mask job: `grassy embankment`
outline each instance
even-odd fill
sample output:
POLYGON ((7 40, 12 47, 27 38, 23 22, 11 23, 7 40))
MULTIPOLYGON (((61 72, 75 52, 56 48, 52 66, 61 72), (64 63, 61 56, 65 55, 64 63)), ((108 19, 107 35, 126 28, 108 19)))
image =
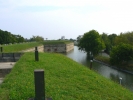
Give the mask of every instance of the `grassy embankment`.
POLYGON ((40 42, 36 42, 22 43, 18 44, 6 45, 1 45, 0 47, 3 47, 3 52, 6 52, 4 53, 9 52, 18 52, 22 50, 24 50, 37 46, 45 44, 64 44, 71 43, 71 41, 57 40, 50 40, 52 41, 47 40, 49 41, 40 42))
POLYGON ((0 87, 0 94, 1 100, 26 100, 29 98, 34 97, 34 74, 33 74, 35 69, 44 69, 45 71, 46 92, 46 97, 50 97, 54 100, 105 100, 132 100, 133 98, 133 93, 126 89, 121 86, 121 85, 117 84, 110 80, 105 78, 102 76, 92 71, 80 64, 64 56, 65 55, 50 53, 39 53, 39 59, 41 59, 37 62, 34 61, 34 53, 25 53, 21 58, 15 65, 10 74, 7 75, 0 87))
POLYGON ((53 44, 51 45, 56 44, 65 44, 72 43, 72 41, 64 40, 47 40, 49 41, 44 41, 44 44, 53 44))
POLYGON ((3 46, 3 52, 6 52, 4 53, 9 52, 16 52, 27 49, 37 46, 42 45, 42 43, 40 42, 31 42, 27 43, 16 44, 8 45, 1 45, 2 48, 3 46))

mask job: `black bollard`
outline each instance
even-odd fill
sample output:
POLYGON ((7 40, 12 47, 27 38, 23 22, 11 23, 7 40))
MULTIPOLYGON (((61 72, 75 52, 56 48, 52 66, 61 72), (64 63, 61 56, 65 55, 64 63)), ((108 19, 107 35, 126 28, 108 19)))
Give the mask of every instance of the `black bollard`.
POLYGON ((4 55, 2 52, 2 57, 3 59, 4 55))
POLYGON ((44 74, 44 70, 40 69, 38 70, 34 70, 34 74, 35 86, 35 99, 33 100, 45 100, 45 85, 44 74))
POLYGON ((90 69, 92 69, 92 68, 93 56, 92 52, 90 52, 90 69))
POLYGON ((35 61, 39 61, 39 56, 38 51, 36 46, 35 48, 35 61))
POLYGON ((35 47, 35 51, 38 51, 38 49, 39 48, 35 47))
POLYGON ((15 58, 15 54, 13 52, 13 61, 15 62, 16 61, 15 58))

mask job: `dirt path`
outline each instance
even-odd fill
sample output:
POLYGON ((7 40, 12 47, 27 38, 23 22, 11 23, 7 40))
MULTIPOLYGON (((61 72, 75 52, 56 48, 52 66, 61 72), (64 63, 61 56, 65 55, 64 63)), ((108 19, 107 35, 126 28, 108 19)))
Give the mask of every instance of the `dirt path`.
MULTIPOLYGON (((35 50, 35 46, 34 48, 30 48, 25 50, 19 51, 22 52, 34 52, 35 50)), ((38 46, 38 51, 40 52, 44 52, 44 46, 42 45, 40 46, 38 46)))

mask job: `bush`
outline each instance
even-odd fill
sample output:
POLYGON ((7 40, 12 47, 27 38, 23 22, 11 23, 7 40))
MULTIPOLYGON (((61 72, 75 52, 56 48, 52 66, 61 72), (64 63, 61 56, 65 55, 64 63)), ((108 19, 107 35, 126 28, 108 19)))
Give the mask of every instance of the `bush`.
POLYGON ((129 45, 131 44, 126 44, 122 43, 112 48, 110 55, 110 60, 111 64, 119 65, 128 64, 129 61, 133 59, 133 46, 129 45))

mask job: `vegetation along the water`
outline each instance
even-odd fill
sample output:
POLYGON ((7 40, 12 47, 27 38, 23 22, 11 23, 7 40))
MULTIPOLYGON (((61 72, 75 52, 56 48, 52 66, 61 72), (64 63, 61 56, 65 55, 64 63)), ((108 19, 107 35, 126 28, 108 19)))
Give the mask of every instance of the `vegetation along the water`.
POLYGON ((121 33, 120 35, 112 34, 108 35, 107 33, 100 34, 95 30, 91 30, 91 31, 84 33, 85 34, 81 37, 82 36, 77 37, 78 42, 78 46, 80 50, 83 50, 87 52, 88 56, 91 56, 93 54, 98 60, 103 61, 117 67, 128 70, 133 70, 133 32, 129 32, 121 33), (109 58, 101 57, 96 57, 101 51, 106 53, 109 54, 110 57, 109 58))

